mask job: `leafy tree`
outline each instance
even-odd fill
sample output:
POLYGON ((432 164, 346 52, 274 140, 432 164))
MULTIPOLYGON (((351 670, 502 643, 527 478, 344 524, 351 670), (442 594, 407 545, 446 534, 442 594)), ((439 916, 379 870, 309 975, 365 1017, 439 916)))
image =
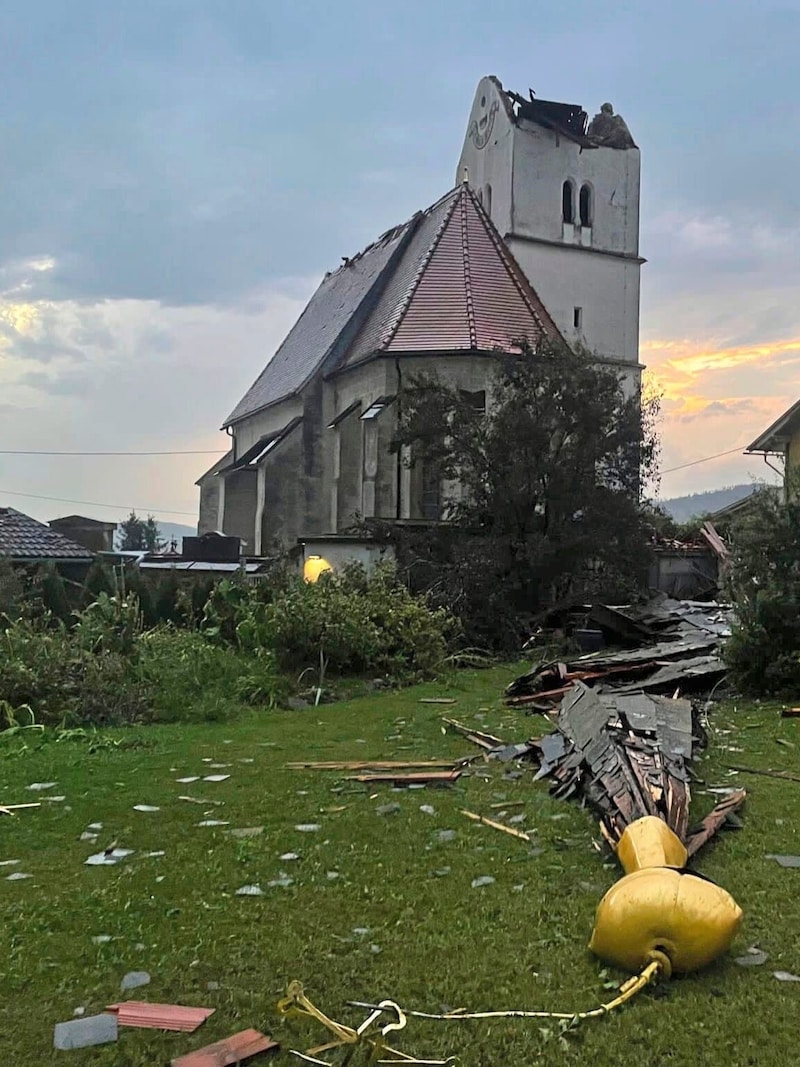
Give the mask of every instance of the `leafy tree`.
POLYGON ((132 510, 127 519, 120 523, 117 539, 117 549, 121 551, 145 551, 153 553, 161 551, 166 544, 160 535, 160 530, 157 522, 151 514, 146 520, 141 518, 132 510))
POLYGON ((786 503, 773 487, 764 486, 752 496, 744 513, 733 525, 731 531, 732 550, 727 573, 727 591, 735 605, 736 621, 725 651, 732 680, 745 694, 795 697, 800 687, 800 495, 800 477, 796 474, 789 479, 790 489, 786 503))
POLYGON ((648 533, 642 491, 654 472, 659 448, 655 428, 659 399, 626 395, 621 378, 606 365, 562 344, 546 343, 533 348, 525 343, 517 355, 499 354, 487 414, 477 413, 471 396, 433 376, 418 376, 403 395, 397 447, 404 446, 412 464, 422 463, 425 479, 456 487, 445 502, 445 514, 462 534, 450 543, 446 565, 439 569, 437 587, 448 586, 444 599, 460 615, 469 634, 483 644, 513 648, 537 611, 564 598, 622 594, 639 584, 648 560, 648 533))

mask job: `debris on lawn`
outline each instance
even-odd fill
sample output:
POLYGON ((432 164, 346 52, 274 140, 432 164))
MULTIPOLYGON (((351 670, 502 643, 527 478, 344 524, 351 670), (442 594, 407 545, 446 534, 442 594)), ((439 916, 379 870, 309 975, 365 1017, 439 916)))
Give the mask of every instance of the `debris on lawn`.
POLYGON ((309 823, 305 824, 295 824, 295 830, 305 833, 317 832, 321 829, 321 825, 317 823, 309 823))
POLYGON ((471 884, 471 888, 481 888, 495 883, 495 877, 488 875, 483 875, 472 880, 471 884))
POLYGON ((456 698, 420 698, 419 703, 425 704, 444 705, 448 705, 457 703, 456 698))
POLYGON ((783 708, 781 712, 781 718, 796 718, 800 717, 800 707, 794 707, 790 708, 783 708))
POLYGON ((308 770, 321 770, 377 772, 382 771, 409 770, 453 770, 457 765, 457 761, 451 760, 391 761, 350 760, 352 761, 291 762, 285 764, 287 769, 308 770))
POLYGON ((103 1013, 94 1016, 75 1018, 66 1022, 56 1024, 54 1030, 54 1048, 58 1050, 74 1050, 118 1041, 118 1020, 114 1014, 103 1013))
POLYGON ((772 974, 778 980, 784 982, 800 982, 800 976, 784 971, 777 971, 772 974))
POLYGON ((11 816, 18 810, 41 807, 41 803, 34 803, 4 805, 0 804, 0 814, 3 814, 11 816))
POLYGON ((133 810, 140 812, 150 813, 159 812, 160 808, 156 806, 144 804, 138 804, 134 806, 133 810))
POLYGON ((231 1067, 262 1053, 277 1051, 280 1047, 279 1043, 255 1029, 249 1029, 185 1055, 172 1059, 170 1067, 231 1067))
MULTIPOLYGON (((495 736, 465 725, 455 720, 448 718, 443 718, 442 721, 445 725, 463 736, 472 742, 485 750, 492 750, 504 746, 506 742, 495 736)), ((444 728, 442 732, 447 732, 444 728)))
POLYGON ((530 839, 528 834, 512 827, 472 812, 462 809, 461 813, 470 819, 524 841, 530 845, 530 839))
POLYGON ((751 775, 772 777, 795 782, 800 782, 800 775, 790 772, 782 770, 775 770, 770 768, 764 769, 758 769, 740 765, 728 765, 728 769, 741 773, 751 774, 751 775))
POLYGON ((199 827, 216 827, 229 825, 229 820, 206 819, 195 824, 199 827))
POLYGON ((121 991, 124 992, 150 984, 151 977, 148 972, 141 971, 127 972, 123 977, 120 984, 121 991))
POLYGON ((251 884, 249 885, 245 885, 236 890, 236 896, 263 896, 264 892, 258 884, 251 884))
POLYGON ((33 875, 28 873, 18 872, 14 872, 6 877, 6 880, 11 881, 27 880, 33 877, 33 875))
POLYGON ((53 788, 59 783, 55 782, 33 782, 27 788, 31 791, 45 791, 53 788))
POLYGON ((800 856, 791 855, 767 854, 766 858, 774 860, 783 868, 800 868, 800 856))
POLYGON ((133 854, 134 850, 118 848, 114 847, 99 853, 89 856, 85 862, 85 865, 104 865, 109 866, 117 864, 129 856, 133 854))
POLYGON ((424 1064, 433 1067, 448 1067, 454 1060, 418 1059, 401 1052, 386 1043, 387 1036, 403 1029, 406 1024, 406 1015, 396 1003, 387 999, 375 1006, 368 1017, 356 1029, 335 1021, 326 1015, 306 997, 300 982, 294 981, 289 984, 286 996, 279 1001, 277 1007, 281 1015, 315 1019, 333 1035, 333 1040, 307 1050, 305 1054, 294 1052, 302 1059, 316 1063, 327 1063, 316 1058, 319 1053, 346 1048, 348 1060, 359 1045, 370 1050, 370 1061, 383 1063, 424 1064), (390 1016, 388 1020, 383 1019, 384 1015, 390 1016))
POLYGON ((203 777, 203 781, 210 782, 221 782, 227 780, 231 777, 229 774, 214 774, 203 777))
MULTIPOLYGON (((731 612, 726 605, 675 600, 661 595, 641 606, 614 607, 598 604, 580 610, 583 630, 593 625, 603 642, 626 649, 622 651, 596 651, 565 662, 550 661, 519 677, 506 688, 507 704, 550 712, 577 683, 601 683, 604 691, 627 692, 639 691, 672 693, 677 688, 686 691, 709 690, 726 676, 726 668, 721 653, 723 644, 730 633, 731 612)), ((533 647, 534 637, 525 648, 533 647)))
POLYGON ((414 772, 409 773, 401 772, 381 772, 363 773, 346 776, 346 780, 355 781, 362 783, 395 783, 399 785, 421 784, 426 785, 442 785, 454 783, 461 777, 462 770, 414 772))
POLYGON ((375 813, 379 816, 383 817, 393 815, 400 813, 402 809, 400 804, 394 802, 378 806, 375 809, 375 813))
POLYGON ((108 1006, 106 1011, 114 1013, 120 1026, 157 1029, 190 1033, 197 1030, 217 1009, 133 1001, 129 1001, 108 1006))
POLYGON ((249 838, 261 835, 264 831, 264 826, 255 826, 251 827, 233 828, 225 832, 229 835, 238 838, 249 838))
POLYGON ((762 966, 768 960, 768 955, 757 947, 750 947, 743 956, 734 958, 733 962, 738 965, 744 967, 762 966))

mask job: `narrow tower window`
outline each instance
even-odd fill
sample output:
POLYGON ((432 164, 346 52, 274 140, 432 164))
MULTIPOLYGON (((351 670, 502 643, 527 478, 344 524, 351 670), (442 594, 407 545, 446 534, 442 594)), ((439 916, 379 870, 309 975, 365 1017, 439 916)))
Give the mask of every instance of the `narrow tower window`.
POLYGON ((571 181, 567 180, 563 183, 562 192, 562 218, 565 223, 573 223, 575 218, 574 203, 574 189, 571 181))
POLYGON ((487 184, 485 190, 485 196, 483 202, 484 207, 488 215, 491 217, 492 205, 492 189, 490 184, 487 184))
POLYGON ((575 329, 580 329, 582 325, 582 307, 575 306, 573 310, 573 325, 575 329))
POLYGON ((579 201, 580 222, 583 227, 591 227, 593 223, 593 215, 592 192, 591 187, 587 184, 583 184, 580 190, 579 201))

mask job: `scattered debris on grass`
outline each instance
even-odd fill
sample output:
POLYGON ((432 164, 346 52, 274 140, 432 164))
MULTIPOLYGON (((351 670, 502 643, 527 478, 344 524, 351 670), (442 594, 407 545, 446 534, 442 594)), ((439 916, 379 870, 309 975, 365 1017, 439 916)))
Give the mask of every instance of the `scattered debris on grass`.
POLYGON ((379 760, 345 760, 343 761, 292 762, 284 764, 288 769, 305 770, 361 771, 366 772, 372 772, 400 770, 450 770, 455 768, 457 761, 449 760, 393 761, 379 760))
POLYGON ((212 775, 204 776, 203 781, 210 782, 221 782, 227 780, 231 777, 229 774, 216 774, 212 775))
POLYGON ((144 986, 149 984, 151 980, 151 976, 148 972, 140 971, 133 971, 125 974, 122 979, 120 985, 121 992, 127 991, 144 986))
POLYGON ((317 832, 321 829, 321 825, 317 823, 302 823, 295 825, 295 830, 305 833, 317 832))
POLYGON ((462 809, 461 813, 470 819, 524 841, 525 843, 530 844, 530 839, 528 834, 522 831, 485 817, 467 810, 462 809))
POLYGON ((736 772, 754 775, 771 777, 796 782, 800 782, 800 775, 784 770, 777 770, 769 768, 762 769, 758 769, 740 765, 728 765, 728 769, 736 772))
POLYGON ((736 964, 743 967, 751 967, 763 965, 768 960, 768 955, 757 947, 750 947, 743 956, 735 957, 733 961, 736 964))
POLYGON ((32 874, 20 872, 14 872, 6 877, 6 880, 11 881, 15 881, 26 880, 34 877, 32 874))
POLYGON ((388 803, 390 804, 381 805, 375 808, 375 812, 377 815, 382 817, 394 815, 400 813, 402 809, 400 804, 396 803, 388 803))
POLYGON ((78 1018, 56 1024, 54 1030, 54 1048, 58 1050, 74 1050, 118 1041, 118 1021, 116 1015, 109 1013, 103 1013, 93 1016, 78 1018))
MULTIPOLYGON (((580 617, 581 627, 574 626, 575 632, 596 634, 598 642, 624 647, 625 651, 597 651, 566 662, 550 661, 519 677, 506 688, 507 704, 550 712, 577 683, 601 682, 605 691, 625 692, 640 691, 671 693, 679 686, 683 691, 709 688, 725 677, 726 669, 721 653, 723 644, 730 633, 731 611, 726 605, 675 600, 659 595, 643 605, 620 608, 600 604, 569 610, 574 619, 580 617)), ((570 628, 562 613, 550 616, 563 632, 570 628)), ((537 639, 533 637, 526 647, 532 648, 537 639)))
POLYGON ((260 886, 256 884, 251 884, 249 885, 245 885, 236 890, 236 896, 262 896, 264 893, 260 886))
POLYGON ((160 808, 156 806, 144 804, 138 804, 134 806, 133 810, 140 812, 150 813, 159 812, 160 808))
POLYGON ((471 888, 481 888, 495 883, 495 877, 488 875, 483 875, 472 880, 471 884, 471 888))
POLYGON ((499 748, 507 744, 502 739, 493 735, 464 725, 456 720, 444 717, 441 721, 445 724, 442 729, 446 733, 448 727, 467 739, 487 751, 499 748))
POLYGON ((195 824, 199 827, 216 827, 229 825, 229 820, 206 819, 195 824))
POLYGON ((457 700, 454 698, 420 698, 419 703, 423 704, 446 705, 456 704, 457 700))
POLYGON ((134 850, 115 847, 93 855, 89 856, 85 862, 85 865, 100 865, 111 866, 117 864, 129 856, 133 854, 134 850))
POLYGON ((784 971, 777 971, 772 974, 778 980, 784 982, 800 982, 800 976, 784 971))
POLYGON ((800 868, 800 856, 792 855, 767 854, 765 858, 775 860, 782 868, 800 868))
POLYGON ((229 1067, 237 1065, 254 1056, 268 1052, 276 1052, 280 1047, 279 1043, 255 1029, 249 1029, 185 1055, 172 1059, 170 1067, 229 1067))
POLYGON ((176 1005, 131 1001, 109 1005, 106 1011, 115 1013, 119 1025, 123 1026, 185 1032, 194 1032, 217 1010, 212 1008, 201 1008, 176 1005))
POLYGON ((57 782, 33 782, 27 788, 31 791, 45 791, 54 788, 57 784, 57 782))
POLYGON ((442 771, 416 772, 409 773, 399 772, 394 773, 386 772, 365 773, 346 776, 348 780, 364 783, 395 783, 405 785, 419 784, 424 785, 444 785, 456 782, 461 776, 462 772, 458 770, 442 771))
POLYGON ((255 826, 251 827, 233 828, 226 832, 231 836, 237 838, 249 838, 261 835, 264 831, 264 826, 255 826))
POLYGON ((11 816, 18 810, 41 807, 41 803, 35 803, 20 804, 4 805, 0 805, 0 814, 3 814, 11 816))

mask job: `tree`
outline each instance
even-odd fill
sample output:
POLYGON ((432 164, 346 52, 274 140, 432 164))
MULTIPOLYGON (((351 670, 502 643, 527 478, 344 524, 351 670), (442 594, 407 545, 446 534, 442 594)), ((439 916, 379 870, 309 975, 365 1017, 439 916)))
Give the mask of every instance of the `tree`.
POLYGON ((403 395, 397 447, 404 446, 410 464, 422 463, 426 478, 459 487, 445 502, 445 514, 462 533, 438 579, 451 584, 455 565, 460 585, 448 595, 467 626, 465 611, 487 618, 484 642, 511 647, 525 629, 524 617, 569 596, 618 595, 639 584, 649 553, 642 490, 654 473, 658 449, 655 427, 659 399, 626 395, 619 375, 586 353, 552 342, 532 348, 525 343, 517 355, 499 354, 487 414, 476 413, 474 398, 432 376, 418 376, 403 395))
POLYGON ((747 506, 731 528, 732 550, 726 577, 727 592, 735 606, 735 623, 725 651, 731 678, 740 690, 750 695, 795 697, 800 686, 800 495, 800 476, 792 472, 787 479, 789 489, 787 501, 771 486, 763 486, 749 498, 747 506))
POLYGON ((120 523, 117 539, 117 550, 122 551, 145 551, 153 553, 158 552, 163 548, 165 543, 161 537, 158 524, 152 514, 145 520, 137 516, 132 510, 127 519, 120 523))

